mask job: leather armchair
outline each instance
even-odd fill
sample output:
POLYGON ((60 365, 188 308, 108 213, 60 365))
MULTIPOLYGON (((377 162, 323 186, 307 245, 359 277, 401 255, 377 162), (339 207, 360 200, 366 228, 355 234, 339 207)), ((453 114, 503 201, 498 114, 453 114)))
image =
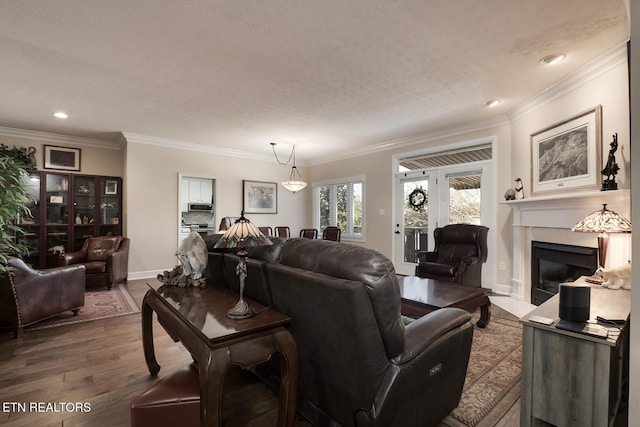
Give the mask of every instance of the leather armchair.
POLYGON ((110 290, 114 284, 127 281, 128 271, 129 239, 121 236, 102 236, 88 238, 84 243, 80 251, 66 253, 60 256, 60 264, 64 265, 83 264, 86 269, 86 282, 87 286, 105 286, 110 290))
POLYGON ((76 315, 80 307, 84 305, 85 283, 85 266, 79 265, 53 268, 44 270, 35 270, 28 266, 21 258, 10 258, 8 262, 10 273, 0 278, 0 327, 13 330, 15 338, 21 336, 24 327, 31 324, 70 310, 76 315))
POLYGON ((487 259, 487 242, 488 228, 480 225, 462 224, 452 224, 440 228, 436 228, 434 232, 435 248, 433 252, 417 252, 418 264, 415 270, 415 276, 450 282, 473 287, 481 287, 481 277, 482 265, 487 259))

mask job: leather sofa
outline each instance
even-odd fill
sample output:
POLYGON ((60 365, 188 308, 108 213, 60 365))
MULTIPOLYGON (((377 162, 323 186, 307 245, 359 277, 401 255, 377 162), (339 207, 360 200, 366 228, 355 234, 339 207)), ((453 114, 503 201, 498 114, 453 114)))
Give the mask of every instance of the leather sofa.
POLYGON ((68 252, 60 256, 60 265, 66 265, 81 264, 85 266, 86 270, 86 286, 105 286, 110 290, 114 284, 127 281, 128 273, 129 239, 121 236, 100 236, 87 238, 79 251, 72 252, 68 252))
MULTIPOLYGON (((473 332, 469 314, 463 310, 449 308, 438 310, 416 320, 402 318, 400 311, 400 294, 393 263, 376 251, 359 246, 331 241, 293 238, 271 246, 254 248, 247 261, 246 295, 293 318, 289 328, 297 343, 299 355, 298 411, 314 425, 373 426, 435 426, 458 405, 466 374, 473 332)), ((224 253, 223 260, 228 285, 235 288, 237 256, 224 253)), ((277 375, 277 362, 258 371, 269 384, 269 375, 277 375)))
POLYGON ((74 315, 78 313, 80 307, 84 306, 85 286, 85 267, 81 265, 54 268, 42 270, 34 270, 21 259, 17 258, 9 258, 8 263, 10 274, 0 277, 0 328, 13 330, 15 339, 21 335, 24 327, 37 322, 67 311, 73 311, 74 315))
MULTIPOLYGON (((473 333, 470 316, 466 311, 453 308, 440 309, 415 320, 402 317, 400 311, 400 293, 393 264, 380 253, 359 246, 317 239, 291 238, 273 245, 251 249, 247 262, 246 295, 291 317, 290 331, 296 340, 299 356, 298 413, 317 426, 384 426, 423 427, 436 426, 458 405, 466 375, 473 333)), ((133 401, 131 407, 132 426, 143 427, 162 424, 168 411, 196 425, 193 415, 197 415, 197 375, 185 368, 157 383, 133 401)), ((205 277, 226 278, 225 285, 237 289, 236 266, 239 258, 232 253, 212 252, 205 277)), ((268 363, 258 366, 254 372, 277 391, 279 361, 276 354, 268 363)))

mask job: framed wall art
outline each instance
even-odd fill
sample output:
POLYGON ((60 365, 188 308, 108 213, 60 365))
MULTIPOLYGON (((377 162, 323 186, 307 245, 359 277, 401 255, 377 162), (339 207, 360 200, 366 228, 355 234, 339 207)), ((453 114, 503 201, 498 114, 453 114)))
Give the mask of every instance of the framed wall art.
POLYGON ((580 190, 599 189, 601 178, 600 168, 602 161, 601 156, 602 124, 602 110, 600 105, 569 119, 555 124, 531 135, 532 165, 532 194, 545 194, 550 192, 580 190))
POLYGON ((76 148, 58 147, 56 146, 44 145, 44 169, 51 169, 73 171, 80 171, 80 166, 81 150, 76 148))
POLYGON ((277 183, 273 182, 264 182, 243 180, 243 208, 244 212, 249 214, 266 213, 273 214, 277 213, 277 183))
POLYGON ((106 180, 105 183, 105 195, 114 195, 118 194, 118 190, 117 187, 118 181, 116 180, 106 180))

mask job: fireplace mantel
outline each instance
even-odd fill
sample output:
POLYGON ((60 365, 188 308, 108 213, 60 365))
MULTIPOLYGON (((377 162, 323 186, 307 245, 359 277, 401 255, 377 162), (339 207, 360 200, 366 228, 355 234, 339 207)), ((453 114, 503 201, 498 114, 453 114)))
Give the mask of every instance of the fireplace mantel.
POLYGON ((630 190, 616 190, 614 191, 599 191, 552 195, 553 196, 534 197, 517 200, 500 202, 509 206, 513 211, 513 226, 559 228, 571 228, 580 220, 590 213, 599 209, 606 203, 609 209, 613 210, 625 217, 629 217, 630 201, 630 190))
POLYGON ((601 208, 606 203, 610 209, 628 218, 630 214, 630 190, 617 190, 613 191, 595 191, 548 195, 509 201, 502 201, 499 205, 508 205, 512 211, 512 270, 511 289, 505 291, 515 298, 521 300, 530 301, 531 284, 530 273, 530 248, 532 237, 536 234, 536 230, 550 229, 559 231, 558 237, 569 231, 579 221, 591 213, 601 208))

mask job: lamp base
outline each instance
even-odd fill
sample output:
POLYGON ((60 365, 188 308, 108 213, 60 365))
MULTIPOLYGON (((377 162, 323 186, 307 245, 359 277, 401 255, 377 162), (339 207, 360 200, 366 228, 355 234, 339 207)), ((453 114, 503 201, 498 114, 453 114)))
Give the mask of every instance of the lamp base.
POLYGON ((255 312, 253 308, 244 300, 239 300, 236 305, 227 312, 227 316, 232 319, 244 319, 249 318, 255 316, 255 312))

